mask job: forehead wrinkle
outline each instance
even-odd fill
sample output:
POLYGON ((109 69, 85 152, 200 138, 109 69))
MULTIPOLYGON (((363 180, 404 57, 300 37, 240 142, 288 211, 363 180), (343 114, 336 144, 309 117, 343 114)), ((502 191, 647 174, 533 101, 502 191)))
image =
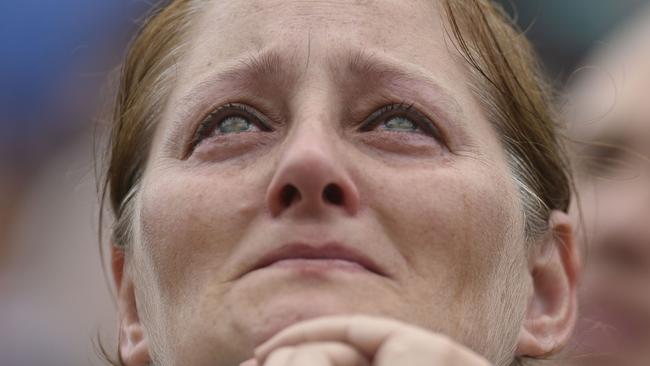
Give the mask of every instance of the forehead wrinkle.
POLYGON ((282 82, 282 84, 290 84, 294 82, 297 76, 292 68, 286 66, 291 63, 283 62, 284 57, 274 51, 264 51, 259 53, 246 55, 228 63, 222 67, 220 71, 210 72, 209 76, 202 81, 198 82, 193 88, 178 101, 182 106, 190 103, 198 97, 205 96, 206 90, 212 90, 215 86, 226 85, 237 90, 255 90, 263 84, 278 82, 282 82))
POLYGON ((217 98, 236 98, 241 96, 254 95, 262 96, 264 89, 271 89, 274 97, 283 91, 287 92, 291 86, 298 82, 299 77, 295 68, 290 66, 296 63, 295 56, 288 56, 277 51, 271 49, 259 52, 247 54, 239 57, 220 66, 215 70, 202 73, 202 77, 198 79, 190 89, 173 102, 172 112, 174 124, 182 125, 185 121, 199 119, 201 113, 207 113, 217 98))
POLYGON ((433 103, 426 106, 443 115, 450 123, 450 127, 469 142, 470 138, 466 132, 466 120, 464 110, 461 105, 451 92, 439 82, 422 66, 385 56, 368 49, 349 49, 342 52, 330 54, 327 61, 327 65, 338 85, 353 85, 342 89, 354 95, 347 95, 346 98, 357 97, 364 95, 373 94, 382 96, 385 100, 390 99, 390 93, 396 97, 403 95, 411 98, 415 95, 424 96, 420 94, 434 95, 433 100, 427 97, 421 98, 433 103))
MULTIPOLYGON (((423 87, 434 95, 434 105, 428 105, 448 118, 456 130, 463 130, 465 120, 461 106, 448 89, 443 86, 422 66, 407 62, 363 48, 345 48, 328 52, 324 62, 325 71, 332 77, 342 93, 351 92, 346 98, 351 98, 376 93, 396 92, 398 98, 400 93, 419 94, 423 87)), ((269 47, 263 51, 247 54, 225 64, 216 71, 212 71, 194 86, 175 103, 178 111, 174 120, 180 122, 199 118, 198 114, 207 113, 213 106, 215 94, 223 98, 257 94, 275 97, 289 97, 291 90, 307 75, 305 62, 297 52, 282 52, 275 47, 269 47), (271 89, 272 94, 263 91, 271 89)))
POLYGON ((367 87, 409 85, 419 84, 433 90, 446 106, 451 109, 454 114, 459 115, 463 113, 460 103, 453 97, 451 92, 437 81, 421 66, 406 62, 394 60, 386 56, 380 56, 375 52, 366 49, 344 50, 342 57, 329 56, 328 65, 331 73, 342 83, 349 82, 350 77, 356 77, 364 80, 363 86, 367 87))

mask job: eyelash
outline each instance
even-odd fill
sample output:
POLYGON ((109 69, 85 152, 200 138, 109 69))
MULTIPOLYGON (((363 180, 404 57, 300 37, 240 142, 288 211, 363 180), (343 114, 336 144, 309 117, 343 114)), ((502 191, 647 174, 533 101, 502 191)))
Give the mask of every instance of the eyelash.
MULTIPOLYGON (((215 109, 206 116, 198 126, 194 134, 188 150, 188 154, 192 152, 204 139, 209 137, 219 125, 229 117, 239 116, 248 119, 261 130, 266 132, 273 131, 263 120, 262 114, 253 108, 247 105, 238 103, 227 103, 215 109)), ((423 133, 436 139, 442 142, 442 136, 437 127, 424 114, 413 107, 413 105, 402 102, 385 105, 374 112, 362 122, 359 130, 363 132, 367 132, 372 130, 382 123, 394 117, 404 117, 415 124, 423 133)))
MULTIPOLYGON (((383 122, 385 122, 395 117, 404 117, 411 121, 427 135, 428 135, 442 141, 442 135, 433 122, 420 111, 413 107, 413 104, 403 102, 401 103, 387 104, 374 112, 361 123, 360 131, 367 132, 375 128, 383 122)), ((396 132, 400 134, 404 132, 396 132)))
POLYGON ((226 118, 240 116, 249 119, 263 131, 273 131, 266 123, 262 122, 262 114, 253 108, 247 105, 238 103, 227 103, 215 109, 206 116, 199 125, 190 144, 190 151, 194 150, 198 144, 211 135, 220 123, 224 122, 226 118))

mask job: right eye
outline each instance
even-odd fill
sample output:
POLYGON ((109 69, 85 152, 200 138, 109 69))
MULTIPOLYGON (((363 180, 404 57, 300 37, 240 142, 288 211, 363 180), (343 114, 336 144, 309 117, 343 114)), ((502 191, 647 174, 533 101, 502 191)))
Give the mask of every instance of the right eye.
POLYGON ((639 172, 639 167, 636 161, 638 158, 635 153, 621 146, 610 144, 593 143, 589 150, 579 156, 583 172, 589 176, 594 178, 610 180, 615 179, 631 179, 636 177, 639 172))
POLYGON ((252 123, 249 119, 241 116, 232 116, 221 120, 218 124, 218 126, 214 129, 218 130, 219 134, 238 133, 245 132, 257 129, 256 125, 252 123))
POLYGON ((192 150, 204 140, 211 137, 234 135, 242 133, 269 131, 272 129, 262 122, 262 115, 252 107, 243 104, 235 103, 228 103, 217 108, 206 116, 200 124, 192 140, 190 150, 192 150))

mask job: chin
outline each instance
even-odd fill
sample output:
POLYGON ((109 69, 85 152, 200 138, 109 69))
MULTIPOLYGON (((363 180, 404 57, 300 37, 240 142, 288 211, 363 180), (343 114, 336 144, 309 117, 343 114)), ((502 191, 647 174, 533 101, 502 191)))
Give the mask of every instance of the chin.
POLYGON ((249 314, 239 314, 243 327, 251 332, 251 338, 256 346, 264 342, 283 329, 291 325, 306 320, 326 316, 360 314, 358 313, 379 315, 380 312, 372 308, 370 303, 363 303, 343 292, 335 292, 324 290, 313 290, 298 292, 284 295, 280 294, 249 309, 249 314))
POLYGON ((276 271, 257 272, 241 279, 223 296, 214 301, 221 310, 216 316, 221 319, 231 319, 234 331, 256 346, 264 342, 283 329, 301 321, 326 316, 360 314, 380 316, 398 315, 403 299, 387 283, 385 278, 365 273, 344 273, 339 271, 324 273, 317 272, 305 274, 300 271, 276 271))

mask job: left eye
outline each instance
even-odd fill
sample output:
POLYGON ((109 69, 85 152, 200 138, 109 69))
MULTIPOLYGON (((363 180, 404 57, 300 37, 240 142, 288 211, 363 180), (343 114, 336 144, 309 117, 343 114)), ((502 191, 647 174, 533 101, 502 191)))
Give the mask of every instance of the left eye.
POLYGON ((246 132, 256 128, 256 126, 248 119, 241 116, 232 116, 226 118, 222 120, 218 126, 218 130, 220 134, 237 133, 242 132, 246 132))
POLYGON ((396 116, 385 120, 382 125, 383 128, 389 130, 405 132, 413 132, 418 130, 419 128, 416 122, 413 121, 406 117, 400 116, 396 116))
POLYGON ((434 123, 421 112, 409 105, 403 103, 399 104, 393 104, 385 106, 374 112, 361 124, 360 131, 367 132, 377 129, 386 131, 402 133, 411 133, 427 135, 437 139, 442 140, 442 136, 434 123))
POLYGON ((241 133, 262 132, 268 132, 273 130, 263 121, 266 120, 262 114, 251 107, 240 103, 229 103, 219 107, 213 111, 199 124, 189 147, 189 151, 192 151, 204 140, 211 137, 223 137, 234 136, 241 133))

